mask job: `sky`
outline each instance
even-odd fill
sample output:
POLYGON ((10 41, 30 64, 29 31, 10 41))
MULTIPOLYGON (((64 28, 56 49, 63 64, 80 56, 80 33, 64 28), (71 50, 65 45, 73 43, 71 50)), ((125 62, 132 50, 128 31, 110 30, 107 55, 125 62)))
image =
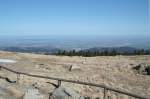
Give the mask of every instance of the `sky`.
POLYGON ((123 35, 132 36, 150 36, 149 29, 149 0, 0 0, 0 35, 104 35, 113 36, 118 35, 125 36, 123 35))

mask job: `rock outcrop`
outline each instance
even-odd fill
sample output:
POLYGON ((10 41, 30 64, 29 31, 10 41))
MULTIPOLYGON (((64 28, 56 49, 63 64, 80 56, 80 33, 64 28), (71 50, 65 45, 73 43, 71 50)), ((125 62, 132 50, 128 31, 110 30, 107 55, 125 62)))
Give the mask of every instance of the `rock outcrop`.
POLYGON ((52 93, 51 92, 50 99, 84 99, 84 97, 80 96, 78 93, 73 90, 69 88, 63 87, 58 87, 60 88, 56 88, 52 93))
POLYGON ((40 92, 39 94, 39 90, 31 88, 26 91, 24 96, 23 99, 47 99, 43 96, 45 95, 42 95, 40 92))
POLYGON ((139 74, 146 75, 150 75, 150 65, 142 63, 140 64, 133 68, 133 69, 137 70, 139 74))

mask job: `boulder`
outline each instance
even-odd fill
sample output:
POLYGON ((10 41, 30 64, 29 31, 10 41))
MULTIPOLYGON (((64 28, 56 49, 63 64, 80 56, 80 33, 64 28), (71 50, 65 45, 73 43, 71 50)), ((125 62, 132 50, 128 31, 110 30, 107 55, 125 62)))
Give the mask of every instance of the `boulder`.
POLYGON ((84 99, 84 97, 80 96, 78 93, 73 90, 69 88, 62 87, 58 87, 60 88, 56 88, 52 93, 51 92, 50 99, 84 99))
POLYGON ((46 99, 45 96, 38 92, 40 91, 38 89, 30 88, 25 92, 25 94, 23 98, 24 99, 46 99))
POLYGON ((72 65, 69 67, 69 71, 73 71, 80 70, 82 69, 78 66, 76 65, 72 65))
POLYGON ((150 65, 142 63, 140 64, 133 68, 133 69, 137 70, 139 74, 146 75, 150 75, 150 65))
POLYGON ((150 66, 146 68, 147 75, 150 75, 150 66))

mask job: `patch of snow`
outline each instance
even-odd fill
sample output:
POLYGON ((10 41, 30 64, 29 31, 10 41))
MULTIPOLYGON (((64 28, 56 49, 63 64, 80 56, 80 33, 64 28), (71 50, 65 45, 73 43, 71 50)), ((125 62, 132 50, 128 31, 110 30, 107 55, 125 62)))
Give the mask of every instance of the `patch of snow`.
POLYGON ((7 59, 0 59, 0 63, 16 63, 18 61, 7 59))

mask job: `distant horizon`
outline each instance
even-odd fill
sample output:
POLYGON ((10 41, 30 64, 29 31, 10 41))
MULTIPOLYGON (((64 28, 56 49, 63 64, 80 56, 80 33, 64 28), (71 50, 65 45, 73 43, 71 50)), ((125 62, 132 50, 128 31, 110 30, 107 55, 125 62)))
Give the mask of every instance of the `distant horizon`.
POLYGON ((8 36, 0 36, 0 48, 3 47, 11 47, 15 46, 16 47, 20 47, 24 46, 29 47, 39 46, 39 47, 43 46, 43 50, 46 47, 60 48, 71 49, 76 48, 74 49, 83 48, 101 47, 120 47, 125 46, 130 47, 143 48, 150 49, 150 41, 149 37, 145 36, 137 36, 139 37, 133 36, 134 37, 128 36, 120 36, 122 37, 116 36, 93 36, 95 35, 89 36, 85 35, 85 36, 78 35, 78 36, 59 36, 43 36, 45 35, 39 36, 30 36, 32 35, 26 36, 22 36, 24 35, 18 36, 20 35, 14 36, 10 36, 10 35, 8 36))
POLYGON ((13 36, 11 37, 16 36, 27 36, 25 37, 29 36, 33 37, 33 36, 37 37, 35 36, 40 37, 41 36, 42 37, 46 37, 46 36, 50 37, 54 36, 54 37, 58 36, 62 36, 66 37, 64 36, 68 37, 66 36, 71 37, 71 36, 74 37, 79 37, 77 36, 86 37, 91 37, 89 36, 93 37, 97 36, 98 37, 119 37, 126 38, 124 37, 129 37, 133 38, 131 37, 135 38, 150 37, 150 35, 144 34, 140 33, 142 34, 129 34, 131 35, 125 34, 120 34, 122 33, 118 34, 91 34, 93 33, 89 34, 41 34, 43 33, 39 34, 31 34, 27 33, 23 34, 19 33, 21 34, 10 33, 6 33, 8 34, 0 34, 0 38, 2 36, 8 37, 6 36, 13 36))
POLYGON ((150 48, 150 20, 149 18, 150 14, 149 10, 150 6, 149 3, 150 0, 62 0, 30 0, 24 0, 26 1, 18 0, 6 0, 4 1, 0 1, 0 42, 1 40, 0 46, 51 46, 55 47, 76 48, 83 48, 113 46, 126 46, 144 48, 150 48))

